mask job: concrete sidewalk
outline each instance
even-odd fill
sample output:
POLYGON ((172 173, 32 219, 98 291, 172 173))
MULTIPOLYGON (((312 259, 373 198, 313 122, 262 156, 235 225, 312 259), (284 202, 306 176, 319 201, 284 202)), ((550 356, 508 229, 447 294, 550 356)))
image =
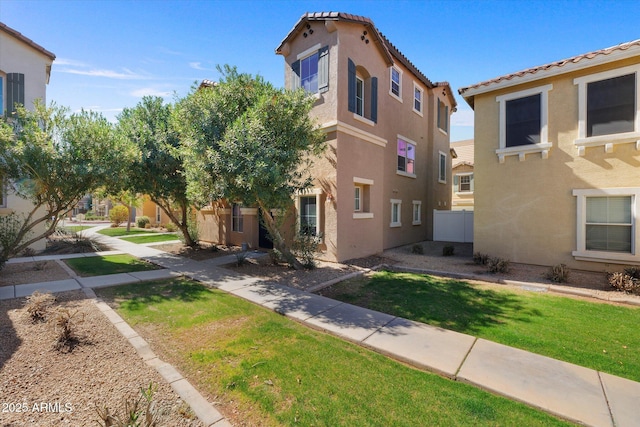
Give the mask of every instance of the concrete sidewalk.
MULTIPOLYGON (((630 427, 640 425, 637 406, 640 401, 640 383, 463 334, 415 322, 333 300, 328 298, 284 286, 260 283, 258 279, 241 275, 219 267, 220 263, 232 263, 235 258, 198 262, 171 255, 155 249, 96 234, 98 239, 118 250, 163 266, 167 270, 144 272, 167 276, 184 275, 248 300, 314 328, 322 330, 425 370, 432 371, 455 380, 462 381, 521 402, 571 421, 590 426, 630 427)), ((32 292, 37 286, 54 291, 69 290, 70 283, 19 285, 15 287, 14 297, 32 292)), ((201 398, 194 398, 194 405, 202 404, 216 413, 193 409, 212 425, 220 426, 227 422, 201 398)), ((87 288, 112 285, 119 280, 133 280, 133 278, 110 279, 101 276, 90 283, 77 281, 78 286, 87 288)), ((176 371, 157 359, 150 358, 166 372, 170 372, 166 378, 175 380, 176 371)), ((135 333, 126 328, 121 319, 116 319, 125 336, 135 333)), ((133 344, 151 351, 139 342, 143 338, 138 337, 133 344)), ((107 316, 114 319, 117 314, 112 313, 107 316)), ((189 395, 198 392, 189 388, 189 395)), ((141 353, 144 359, 149 353, 141 353)), ((144 276, 134 279, 146 280, 144 276)))

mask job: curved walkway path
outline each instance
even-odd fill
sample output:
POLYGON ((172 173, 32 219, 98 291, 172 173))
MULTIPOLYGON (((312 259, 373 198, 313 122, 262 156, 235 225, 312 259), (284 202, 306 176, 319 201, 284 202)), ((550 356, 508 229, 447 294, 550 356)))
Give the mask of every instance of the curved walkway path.
MULTIPOLYGON (((161 266, 164 270, 86 278, 75 277, 69 280, 22 285, 0 288, 0 299, 25 296, 37 289, 58 292, 82 288, 150 366, 154 367, 190 406, 205 425, 218 427, 231 425, 175 368, 159 359, 144 340, 116 313, 106 304, 96 298, 93 288, 183 275, 243 298, 287 316, 311 327, 325 331, 425 370, 432 371, 455 380, 462 381, 527 404, 571 421, 590 426, 628 427, 640 425, 637 406, 640 401, 640 383, 470 336, 359 307, 288 287, 261 283, 259 279, 241 275, 219 267, 236 259, 234 255, 203 261, 194 261, 152 248, 97 234, 97 227, 83 232, 107 244, 120 253, 127 253, 161 266)), ((15 259, 10 262, 25 262, 33 259, 15 259)))

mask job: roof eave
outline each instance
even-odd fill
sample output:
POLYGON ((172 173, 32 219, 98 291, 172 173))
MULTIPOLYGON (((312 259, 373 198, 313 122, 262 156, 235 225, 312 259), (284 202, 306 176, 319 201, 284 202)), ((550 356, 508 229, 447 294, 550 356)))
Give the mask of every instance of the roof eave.
POLYGON ((497 81, 489 81, 486 83, 480 83, 478 87, 473 86, 460 88, 458 92, 473 109, 474 105, 474 97, 483 94, 531 82, 561 75, 633 57, 640 56, 640 46, 634 46, 627 49, 615 51, 607 54, 601 54, 592 58, 584 57, 576 62, 568 62, 563 65, 524 74, 521 76, 514 75, 509 78, 510 74, 497 81))
POLYGON ((1 22, 0 23, 0 31, 3 31, 26 44, 32 48, 43 54, 49 58, 53 62, 56 58, 55 54, 54 54, 32 40, 28 38, 21 33, 14 29, 1 22))

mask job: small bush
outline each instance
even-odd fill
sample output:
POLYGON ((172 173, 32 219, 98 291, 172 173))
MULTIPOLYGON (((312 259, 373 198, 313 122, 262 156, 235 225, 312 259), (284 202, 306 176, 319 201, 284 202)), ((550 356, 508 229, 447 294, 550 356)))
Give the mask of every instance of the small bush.
POLYGON ((240 251, 242 252, 237 252, 235 253, 236 259, 236 263, 238 267, 239 267, 243 266, 246 262, 248 253, 247 251, 240 251))
POLYGON ((43 293, 36 291, 26 298, 25 308, 32 322, 41 322, 46 320, 48 314, 56 299, 51 293, 43 293))
POLYGON ((610 286, 616 290, 628 293, 640 294, 640 277, 634 277, 634 275, 638 273, 637 269, 633 268, 634 269, 625 269, 625 272, 618 272, 608 273, 608 281, 610 286), (633 274, 628 274, 629 271, 633 274))
POLYGON ((283 259, 282 253, 277 249, 273 248, 268 253, 272 264, 277 265, 281 264, 284 260, 283 259))
POLYGON ((445 256, 452 256, 454 255, 455 247, 452 245, 445 245, 442 250, 442 255, 445 256))
POLYGON ((136 224, 138 228, 147 228, 147 225, 151 226, 150 225, 150 220, 148 216, 141 216, 136 218, 136 224))
POLYGON ((54 344, 55 349, 62 352, 71 352, 78 343, 80 338, 77 335, 77 324, 84 322, 85 314, 75 310, 71 310, 67 308, 58 308, 54 317, 50 319, 53 326, 56 337, 54 344))
POLYGON ((640 268, 638 267, 630 267, 624 269, 625 274, 629 275, 630 276, 635 279, 639 279, 640 281, 640 268))
POLYGON ((164 225, 164 228, 169 232, 174 232, 177 230, 177 226, 175 224, 171 223, 168 223, 164 225))
POLYGON ((321 236, 317 236, 305 234, 300 234, 295 239, 292 246, 292 252, 300 261, 305 268, 309 269, 313 269, 316 267, 315 254, 317 251, 322 238, 321 236))
POLYGON ((414 244, 411 248, 411 253, 420 255, 424 254, 424 249, 422 245, 420 244, 414 244))
POLYGON ((490 257, 486 254, 479 252, 475 252, 473 255, 473 260, 474 264, 481 265, 487 265, 488 262, 490 257))
POLYGON ((140 395, 137 399, 133 398, 124 398, 121 413, 113 411, 109 407, 96 405, 96 411, 100 420, 96 420, 98 424, 103 427, 127 427, 131 426, 142 427, 150 427, 159 426, 165 411, 157 407, 153 400, 153 396, 157 390, 157 385, 151 383, 147 389, 140 388, 140 395))
POLYGON ((117 227, 124 222, 128 221, 129 217, 129 211, 127 207, 123 205, 119 205, 112 208, 109 213, 109 218, 112 223, 112 227, 117 227))
POLYGON ((497 257, 490 257, 487 262, 487 271, 490 273, 507 273, 509 270, 509 266, 510 262, 509 260, 497 257))
POLYGON ((566 265, 561 263, 551 267, 547 277, 550 280, 557 283, 563 283, 567 282, 570 274, 570 269, 566 265))

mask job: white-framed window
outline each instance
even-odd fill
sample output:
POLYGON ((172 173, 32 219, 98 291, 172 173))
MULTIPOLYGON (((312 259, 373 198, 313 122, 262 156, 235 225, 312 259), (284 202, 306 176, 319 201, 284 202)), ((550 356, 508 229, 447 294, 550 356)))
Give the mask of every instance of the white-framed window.
POLYGON ((329 46, 322 47, 321 44, 316 44, 297 55, 295 62, 291 64, 292 74, 291 89, 303 88, 307 93, 315 94, 319 97, 319 93, 326 92, 329 88, 328 74, 329 64, 329 46))
POLYGON ((438 182, 441 183, 446 184, 447 180, 446 181, 447 175, 447 154, 441 151, 439 151, 439 156, 438 177, 438 182))
POLYGON ((637 227, 638 219, 637 215, 640 210, 640 188, 615 188, 611 189, 581 189, 573 190, 573 195, 577 197, 577 238, 576 251, 572 252, 576 259, 616 263, 635 262, 640 262, 640 258, 637 253, 638 232, 637 227))
POLYGON ((412 202, 412 208, 413 213, 412 218, 412 225, 420 225, 421 223, 421 209, 422 201, 414 200, 412 202))
POLYGON ((394 66, 390 67, 390 87, 389 94, 393 97, 402 102, 402 71, 394 66))
POLYGON ((307 190, 303 193, 298 194, 296 198, 296 203, 298 226, 298 231, 300 235, 320 236, 321 230, 320 231, 321 200, 322 190, 317 188, 315 189, 307 190))
POLYGON ((614 144, 634 142, 640 148, 640 117, 640 86, 637 81, 640 69, 640 65, 633 65, 613 70, 594 74, 574 79, 574 84, 578 86, 578 137, 574 142, 578 150, 578 155, 584 155, 586 147, 599 146, 604 146, 606 152, 612 152, 614 144))
POLYGON ((310 93, 318 93, 318 60, 319 54, 316 52, 300 60, 300 73, 301 87, 306 91, 310 93))
POLYGON ((470 193, 474 191, 473 184, 473 172, 467 172, 465 173, 459 173, 455 175, 454 180, 454 191, 458 193, 470 193))
POLYGON ((364 80, 360 76, 356 76, 356 95, 355 93, 356 101, 356 107, 355 114, 360 116, 364 116, 364 110, 365 112, 364 105, 365 107, 364 100, 365 93, 364 84, 364 80))
POLYGON ((415 170, 416 146, 415 142, 405 137, 398 135, 397 144, 397 174, 414 178, 416 177, 415 170))
POLYGON ((541 153, 542 158, 547 159, 548 152, 552 145, 548 140, 548 92, 554 87, 550 84, 547 85, 507 94, 496 97, 496 100, 499 104, 500 115, 499 124, 499 149, 495 150, 501 164, 505 162, 505 156, 518 155, 520 161, 524 161, 527 153, 541 153))
POLYGON ((156 224, 160 224, 161 222, 161 207, 156 205, 155 214, 155 220, 156 224))
POLYGON ((401 227, 402 223, 401 222, 401 210, 402 200, 396 199, 390 199, 391 207, 391 216, 390 227, 401 227))
POLYGON ((423 108, 424 90, 414 82, 413 91, 413 111, 421 116, 423 115, 423 108))
POLYGON ((353 219, 368 219, 373 218, 373 214, 370 210, 370 198, 371 188, 375 182, 370 179, 358 177, 353 177, 354 187, 354 208, 353 219))
POLYGON ((243 231, 243 224, 244 220, 243 215, 241 209, 242 209, 242 205, 238 203, 234 203, 232 206, 232 231, 242 233, 243 231))
POLYGON ((449 107, 442 100, 438 99, 438 103, 437 120, 438 129, 446 134, 448 133, 449 119, 449 107))

